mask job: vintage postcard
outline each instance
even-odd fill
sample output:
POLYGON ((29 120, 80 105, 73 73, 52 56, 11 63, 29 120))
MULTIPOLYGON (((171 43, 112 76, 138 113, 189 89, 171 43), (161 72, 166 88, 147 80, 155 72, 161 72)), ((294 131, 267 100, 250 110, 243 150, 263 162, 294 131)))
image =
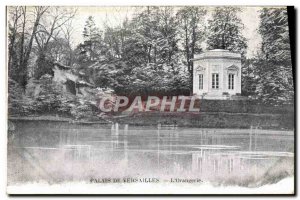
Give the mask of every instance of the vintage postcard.
POLYGON ((162 195, 191 194, 201 195, 206 194, 295 194, 295 124, 293 47, 294 43, 294 8, 281 6, 125 6, 121 7, 73 6, 20 6, 6 6, 8 111, 7 150, 7 194, 158 194, 162 195))

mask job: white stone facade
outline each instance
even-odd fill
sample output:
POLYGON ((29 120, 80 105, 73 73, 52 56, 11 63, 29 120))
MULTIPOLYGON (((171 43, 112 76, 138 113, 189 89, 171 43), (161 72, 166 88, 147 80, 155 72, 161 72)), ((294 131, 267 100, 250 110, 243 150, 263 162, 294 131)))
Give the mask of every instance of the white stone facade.
POLYGON ((205 99, 229 99, 233 95, 241 95, 241 54, 232 52, 225 50, 217 49, 208 51, 199 55, 192 60, 194 62, 193 81, 193 94, 205 99))

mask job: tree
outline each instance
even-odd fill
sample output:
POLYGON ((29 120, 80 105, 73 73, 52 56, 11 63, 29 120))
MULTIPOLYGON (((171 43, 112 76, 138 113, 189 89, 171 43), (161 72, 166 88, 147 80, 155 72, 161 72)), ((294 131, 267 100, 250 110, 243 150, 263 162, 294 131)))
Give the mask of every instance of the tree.
POLYGON ((181 9, 177 12, 177 17, 179 21, 180 36, 181 36, 185 55, 186 63, 190 77, 190 91, 192 91, 193 75, 193 62, 190 60, 194 58, 195 54, 198 54, 202 52, 201 43, 204 39, 205 34, 204 23, 204 17, 207 12, 204 8, 200 7, 190 6, 189 7, 185 7, 181 9))
POLYGON ((242 31, 244 27, 241 20, 238 16, 238 13, 241 12, 241 9, 236 7, 216 7, 213 13, 212 18, 208 22, 208 36, 207 43, 208 49, 227 49, 227 50, 240 52, 244 59, 246 53, 247 47, 246 38, 242 35, 242 31))
POLYGON ((243 95, 253 98, 255 98, 256 94, 256 90, 258 78, 256 72, 256 68, 255 66, 256 60, 255 58, 251 58, 245 60, 242 67, 242 74, 243 78, 242 83, 242 91, 243 95))
POLYGON ((258 79, 257 93, 259 98, 266 103, 277 105, 285 103, 292 103, 294 97, 293 82, 291 58, 288 25, 288 17, 286 8, 263 8, 260 13, 260 21, 259 32, 262 38, 261 49, 257 54, 255 66, 256 68, 258 79))
POLYGON ((38 51, 36 66, 35 73, 35 79, 39 79, 42 75, 52 73, 52 67, 51 63, 59 60, 52 60, 47 54, 52 49, 49 49, 50 44, 53 44, 53 42, 57 42, 56 48, 59 44, 63 29, 64 26, 69 25, 68 22, 72 20, 76 12, 76 10, 65 8, 67 7, 52 7, 47 10, 47 12, 44 17, 41 21, 38 26, 38 30, 35 35, 35 41, 37 45, 38 51))
POLYGON ((19 7, 11 7, 9 10, 9 16, 11 19, 12 23, 9 24, 9 59, 8 63, 9 67, 9 73, 10 77, 17 81, 25 91, 27 83, 28 75, 28 63, 29 61, 34 39, 37 33, 39 24, 42 17, 48 9, 48 7, 32 7, 28 10, 26 6, 19 7), (32 20, 33 24, 29 22, 32 20))
POLYGON ((138 44, 139 48, 137 48, 138 53, 142 55, 142 59, 140 64, 151 63, 160 63, 159 56, 160 47, 165 45, 166 41, 163 37, 161 33, 158 29, 159 19, 159 7, 145 7, 141 12, 136 15, 131 22, 134 30, 132 37, 136 44, 138 44))
POLYGON ((125 63, 125 67, 124 71, 130 76, 125 79, 121 79, 119 83, 125 83, 129 81, 132 83, 125 88, 128 90, 133 90, 130 92, 136 92, 138 91, 143 94, 157 93, 167 93, 167 88, 170 87, 170 91, 177 91, 173 88, 176 85, 170 85, 175 76, 182 67, 181 65, 180 52, 178 45, 179 40, 178 27, 178 21, 173 8, 169 7, 144 7, 136 13, 130 23, 128 24, 130 32, 123 44, 125 52, 122 56, 122 59, 125 63))
POLYGON ((175 71, 175 64, 179 62, 178 57, 179 59, 179 50, 178 43, 180 39, 179 36, 178 25, 178 21, 174 12, 174 9, 171 7, 163 7, 159 9, 158 15, 159 19, 158 30, 161 34, 164 41, 164 45, 160 47, 160 51, 159 54, 161 57, 161 62, 165 64, 171 68, 171 70, 175 71))
POLYGON ((83 40, 84 40, 83 44, 80 45, 80 47, 85 56, 85 58, 87 62, 91 62, 96 61, 101 54, 102 54, 104 45, 103 46, 102 35, 100 31, 96 26, 94 19, 92 16, 91 17, 90 15, 86 21, 83 32, 83 40))
MULTIPOLYGON (((124 19, 118 26, 112 26, 106 23, 104 28, 102 41, 101 55, 97 56, 97 60, 90 62, 86 68, 90 70, 96 85, 100 87, 110 87, 118 92, 137 93, 144 94, 152 92, 166 91, 166 88, 170 86, 171 81, 179 71, 180 53, 178 46, 178 33, 177 29, 178 23, 173 8, 169 7, 145 7, 137 10, 132 20, 124 19)), ((90 35, 96 35, 90 33, 94 32, 96 24, 89 17, 83 36, 88 39, 84 41, 92 41, 90 35)), ((86 53, 86 50, 83 43, 81 46, 86 53)), ((86 58, 84 53, 82 58, 86 58)))

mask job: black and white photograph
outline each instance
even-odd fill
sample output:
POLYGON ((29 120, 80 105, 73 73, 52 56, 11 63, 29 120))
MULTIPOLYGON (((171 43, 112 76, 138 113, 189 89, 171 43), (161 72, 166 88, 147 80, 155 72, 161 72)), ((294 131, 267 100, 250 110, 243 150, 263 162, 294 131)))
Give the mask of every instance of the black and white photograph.
POLYGON ((294 6, 224 6, 178 5, 92 6, 22 5, 6 5, 6 38, 1 39, 6 41, 7 131, 7 181, 6 190, 8 195, 63 194, 104 195, 225 195, 295 195, 295 136, 296 124, 295 97, 294 6))

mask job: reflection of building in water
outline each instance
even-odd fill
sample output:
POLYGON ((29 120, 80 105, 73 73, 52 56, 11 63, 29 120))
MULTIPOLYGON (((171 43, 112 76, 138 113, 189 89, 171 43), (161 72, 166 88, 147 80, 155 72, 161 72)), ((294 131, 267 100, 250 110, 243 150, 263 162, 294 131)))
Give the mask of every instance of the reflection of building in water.
POLYGON ((217 175, 220 174, 225 174, 238 173, 241 168, 241 161, 240 157, 235 155, 236 154, 224 153, 217 153, 210 150, 202 150, 198 153, 193 153, 192 156, 192 171, 198 173, 199 175, 208 173, 212 173, 217 175))
POLYGON ((230 99, 230 96, 234 95, 241 94, 241 54, 228 51, 228 50, 219 49, 215 49, 201 54, 197 56, 192 60, 194 64, 193 75, 193 93, 197 95, 201 96, 206 99, 230 99))
POLYGON ((79 143, 80 139, 79 140, 80 133, 77 131, 73 132, 65 131, 61 131, 59 140, 60 148, 63 151, 65 160, 66 159, 77 160, 83 159, 90 160, 91 156, 91 145, 84 145, 79 143))
POLYGON ((256 179, 263 175, 263 173, 273 165, 275 161, 274 156, 283 156, 276 152, 265 152, 249 151, 246 143, 244 147, 234 146, 225 142, 222 138, 218 138, 215 130, 210 130, 204 129, 200 130, 196 130, 194 135, 191 131, 184 131, 180 129, 169 130, 162 125, 158 126, 157 130, 141 135, 139 130, 128 130, 128 125, 112 124, 111 130, 107 129, 106 135, 102 135, 100 141, 83 141, 73 132, 64 131, 65 135, 61 135, 61 145, 64 152, 64 159, 71 160, 76 162, 81 160, 89 164, 88 159, 92 162, 93 166, 114 166, 117 168, 111 170, 120 170, 125 174, 131 173, 136 174, 148 173, 149 171, 153 174, 179 175, 183 177, 195 177, 204 180, 212 180, 216 178, 242 178, 247 176, 256 179))
POLYGON ((119 145, 119 124, 117 123, 113 124, 112 123, 111 130, 111 141, 112 149, 117 149, 119 145))
POLYGON ((128 134, 128 124, 125 124, 124 129, 124 158, 125 166, 128 167, 128 136, 127 138, 128 134))
POLYGON ((73 132, 62 130, 60 132, 59 138, 60 136, 59 141, 60 147, 64 146, 65 145, 73 145, 78 144, 78 138, 80 133, 77 131, 73 132))
POLYGON ((87 160, 89 161, 91 157, 91 145, 64 145, 63 147, 64 155, 65 159, 78 160, 87 160))

